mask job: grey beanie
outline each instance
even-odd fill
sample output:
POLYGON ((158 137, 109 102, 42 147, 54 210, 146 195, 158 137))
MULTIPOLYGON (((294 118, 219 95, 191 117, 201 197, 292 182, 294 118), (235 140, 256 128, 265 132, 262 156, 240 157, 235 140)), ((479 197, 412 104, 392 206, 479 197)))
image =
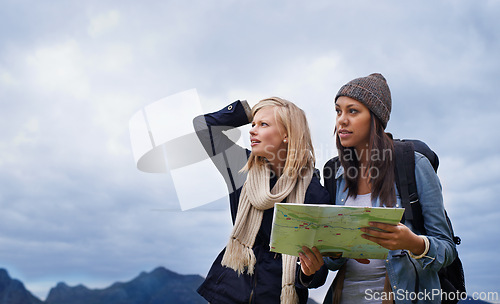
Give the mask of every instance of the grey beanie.
POLYGON ((380 120, 385 130, 390 116, 392 104, 390 90, 384 77, 378 73, 373 73, 368 76, 355 79, 342 86, 335 97, 335 102, 339 97, 344 96, 349 97, 361 102, 373 112, 380 120))

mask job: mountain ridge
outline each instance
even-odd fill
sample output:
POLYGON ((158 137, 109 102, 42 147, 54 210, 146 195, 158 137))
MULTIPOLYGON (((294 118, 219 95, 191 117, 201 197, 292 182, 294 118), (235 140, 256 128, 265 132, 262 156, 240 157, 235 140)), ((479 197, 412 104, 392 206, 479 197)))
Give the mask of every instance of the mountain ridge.
POLYGON ((177 303, 181 304, 186 303, 207 303, 204 299, 197 294, 196 290, 203 281, 205 279, 199 275, 182 275, 160 266, 149 272, 142 271, 139 275, 128 281, 124 282, 116 282, 105 288, 89 288, 83 284, 79 284, 75 286, 70 286, 64 282, 58 282, 55 286, 51 288, 44 302, 32 294, 24 285, 21 281, 11 278, 5 269, 0 268, 0 304, 86 304, 90 303, 97 304, 152 304, 177 303))
POLYGON ((42 301, 33 295, 27 290, 22 282, 16 279, 11 278, 8 273, 6 269, 0 269, 0 303, 25 304, 43 304, 43 301, 42 301))

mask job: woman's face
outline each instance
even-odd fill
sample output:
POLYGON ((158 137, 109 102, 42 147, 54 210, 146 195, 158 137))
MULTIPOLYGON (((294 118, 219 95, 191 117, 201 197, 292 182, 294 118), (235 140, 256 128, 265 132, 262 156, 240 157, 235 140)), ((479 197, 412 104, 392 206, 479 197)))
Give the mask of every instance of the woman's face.
POLYGON ((284 128, 276 119, 275 111, 277 107, 271 106, 266 106, 257 111, 253 118, 252 125, 250 132, 250 137, 252 152, 253 153, 258 156, 265 157, 269 162, 281 161, 285 162, 286 158, 287 144, 284 142, 287 138, 284 128))
POLYGON ((371 117, 370 110, 362 103, 352 98, 344 96, 340 96, 335 103, 336 114, 337 112, 336 121, 336 129, 342 146, 347 147, 353 147, 359 151, 368 146, 371 126, 371 117))

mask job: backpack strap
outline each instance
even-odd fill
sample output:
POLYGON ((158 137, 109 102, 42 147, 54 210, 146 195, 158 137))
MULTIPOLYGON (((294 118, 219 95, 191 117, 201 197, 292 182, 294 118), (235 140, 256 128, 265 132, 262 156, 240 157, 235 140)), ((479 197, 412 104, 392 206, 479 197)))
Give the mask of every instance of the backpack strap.
POLYGON ((421 207, 417 191, 415 172, 415 149, 413 141, 398 140, 394 140, 395 160, 395 177, 396 186, 401 197, 401 202, 405 210, 402 221, 403 223, 407 220, 412 221, 413 226, 422 233, 425 234, 424 224, 421 207))
POLYGON ((403 142, 398 140, 394 140, 395 160, 395 178, 396 186, 401 197, 401 201, 402 205, 405 209, 402 222, 409 220, 413 221, 413 213, 411 209, 410 203, 409 190, 408 180, 411 180, 411 172, 414 172, 414 154, 413 152, 414 148, 412 142, 403 142))

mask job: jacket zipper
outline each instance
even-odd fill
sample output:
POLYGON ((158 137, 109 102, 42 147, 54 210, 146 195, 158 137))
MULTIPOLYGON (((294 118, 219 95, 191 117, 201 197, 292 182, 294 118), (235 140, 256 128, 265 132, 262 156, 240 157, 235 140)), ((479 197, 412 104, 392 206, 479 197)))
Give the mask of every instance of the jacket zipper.
POLYGON ((254 282, 253 287, 250 294, 249 300, 249 304, 251 304, 253 299, 254 291, 256 287, 257 283, 257 272, 255 272, 253 276, 254 282))
MULTIPOLYGON (((253 281, 254 279, 253 287, 250 294, 249 301, 248 303, 251 304, 253 300, 254 291, 255 291, 257 284, 257 267, 254 268, 253 281)), ((257 262, 259 259, 259 257, 256 257, 257 262)), ((260 253, 259 254, 260 256, 260 253)))
MULTIPOLYGON (((250 294, 249 301, 248 303, 251 304, 253 299, 254 291, 257 285, 257 272, 256 270, 253 276, 254 282, 253 286, 254 285, 252 289, 250 294)), ((278 253, 276 253, 274 257, 275 260, 278 256, 278 253)))

